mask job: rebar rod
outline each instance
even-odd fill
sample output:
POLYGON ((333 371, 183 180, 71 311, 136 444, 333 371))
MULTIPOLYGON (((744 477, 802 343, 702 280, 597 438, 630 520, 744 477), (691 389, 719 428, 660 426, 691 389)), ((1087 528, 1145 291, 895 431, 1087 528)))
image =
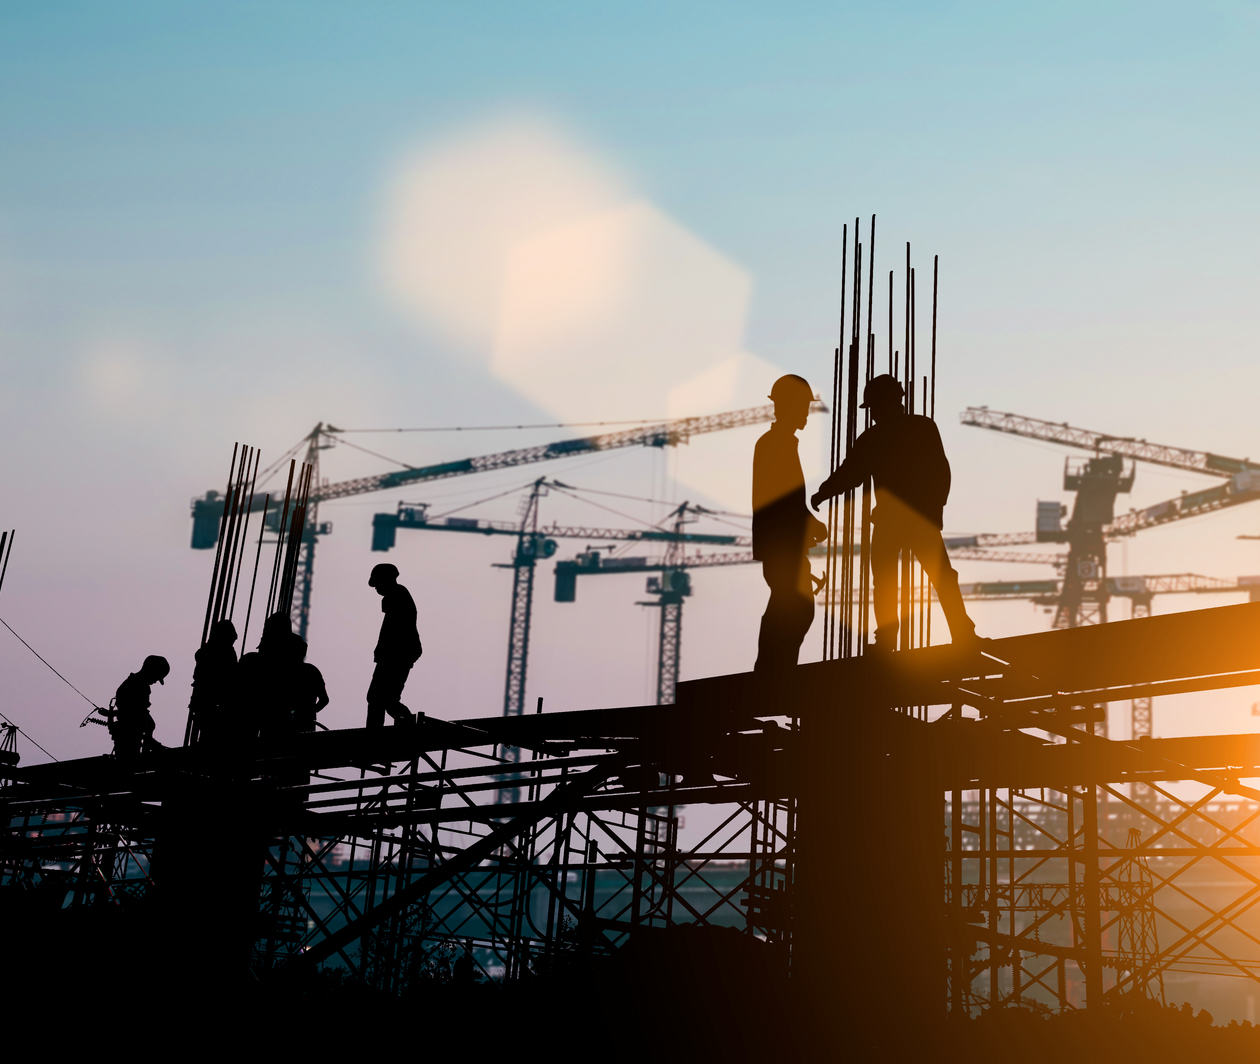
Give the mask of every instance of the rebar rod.
POLYGON ((231 603, 228 612, 229 619, 234 618, 235 606, 243 564, 244 553, 247 543, 248 530, 252 509, 258 471, 260 452, 255 448, 254 455, 254 465, 247 497, 249 501, 247 506, 242 530, 240 538, 241 548, 241 560, 238 561, 231 599, 231 603))
POLYGON ((6 532, 0 535, 0 587, 4 586, 3 585, 9 561, 12 551, 13 542, 15 538, 15 529, 6 532))
POLYGON ((292 491, 294 474, 296 467, 296 459, 290 459, 290 465, 283 505, 278 515, 276 548, 273 560, 265 617, 269 617, 273 613, 276 590, 279 577, 281 554, 287 528, 292 491))
MULTIPOLYGON (((842 417, 840 405, 842 366, 841 350, 844 340, 847 311, 848 226, 846 222, 842 230, 842 266, 839 341, 833 352, 832 409, 828 470, 834 470, 839 464, 842 417)), ((836 498, 828 499, 827 522, 828 529, 827 584, 824 600, 823 660, 834 658, 834 632, 837 597, 836 587, 839 561, 837 546, 837 530, 838 512, 836 498)))
POLYGON ((245 647, 251 616, 261 552, 266 524, 266 519, 269 508, 270 493, 265 493, 264 498, 254 565, 250 583, 246 614, 240 644, 242 651, 245 647))
POLYGON ((226 492, 230 492, 236 465, 239 442, 234 444, 229 470, 227 487, 225 493, 225 506, 220 518, 220 526, 205 615, 201 640, 203 646, 208 635, 211 619, 215 589, 223 546, 223 533, 227 520, 226 492))
POLYGON ((934 421, 935 415, 936 374, 937 340, 937 308, 939 255, 934 255, 933 262, 932 322, 931 345, 931 392, 930 415, 934 421))
POLYGON ((232 549, 241 495, 241 481, 248 462, 249 446, 242 444, 236 470, 236 476, 225 501, 226 520, 221 537, 223 547, 221 560, 216 573, 214 599, 210 621, 212 626, 220 619, 226 583, 231 566, 232 549))
POLYGON ((227 562, 224 568, 222 597, 216 606, 216 622, 226 617, 228 612, 229 590, 235 586, 235 574, 237 570, 242 522, 242 510, 249 506, 250 498, 246 494, 246 485, 251 467, 251 461, 255 460, 256 449, 247 445, 243 452, 242 467, 239 472, 235 498, 234 513, 227 551, 227 562))

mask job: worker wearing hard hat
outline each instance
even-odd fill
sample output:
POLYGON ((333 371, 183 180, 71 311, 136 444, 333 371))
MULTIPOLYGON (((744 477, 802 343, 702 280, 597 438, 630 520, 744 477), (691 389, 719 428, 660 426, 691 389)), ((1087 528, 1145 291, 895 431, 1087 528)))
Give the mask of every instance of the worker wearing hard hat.
POLYGON ((775 422, 755 444, 752 483, 753 522, 752 526, 753 558, 762 562, 764 578, 771 592, 760 626, 756 671, 778 671, 796 665, 800 647, 814 617, 814 594, 807 552, 810 546, 827 537, 826 527, 807 509, 804 478, 798 454, 796 431, 805 427, 813 397, 808 381, 792 373, 776 380, 769 395, 775 406, 775 422))
POLYGON ((898 561, 902 551, 913 552, 934 586, 955 644, 975 642, 975 629, 963 603, 956 571, 951 567, 941 534, 943 510, 950 489, 950 469, 935 422, 926 416, 909 413, 904 409, 904 389, 893 375, 874 376, 866 385, 862 407, 870 411, 874 424, 858 436, 843 463, 824 481, 810 501, 815 511, 822 502, 873 479, 876 505, 872 515, 871 563, 877 649, 896 650, 899 624, 898 561))
POLYGON ((381 563, 372 568, 368 583, 381 597, 381 608, 384 615, 374 655, 375 668, 367 694, 367 728, 383 727, 385 714, 392 717, 397 725, 414 722, 414 715, 401 701, 401 695, 411 668, 422 654, 422 646, 418 632, 416 606, 407 588, 398 583, 399 570, 391 563, 381 563))
POLYGON ((120 685, 106 717, 110 736, 113 741, 115 756, 123 760, 135 760, 139 755, 162 747, 153 737, 155 722, 149 711, 151 684, 163 684, 171 669, 166 658, 150 654, 144 660, 139 671, 130 674, 120 685))

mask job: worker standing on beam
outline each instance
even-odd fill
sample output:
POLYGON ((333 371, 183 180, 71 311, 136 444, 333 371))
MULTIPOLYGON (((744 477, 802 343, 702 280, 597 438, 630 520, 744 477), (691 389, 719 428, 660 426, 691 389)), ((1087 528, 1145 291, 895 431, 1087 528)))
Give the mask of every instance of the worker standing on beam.
POLYGON ((800 647, 814 616, 814 590, 807 552, 809 547, 827 537, 826 526, 811 514, 806 505, 805 483, 798 452, 797 430, 805 426, 814 396, 806 379, 791 373, 776 380, 768 397, 774 402, 775 421, 755 444, 752 483, 752 557, 762 563, 764 578, 771 592, 760 626, 755 670, 776 672, 796 665, 800 647))
POLYGON ((397 724, 411 723, 416 718, 400 700, 410 669, 422 654, 422 646, 418 632, 416 607, 409 591, 398 582, 399 570, 391 563, 381 563, 372 568, 368 583, 380 595, 383 618, 374 654, 375 668, 367 694, 367 728, 382 728, 387 712, 397 724))
POLYGON ((206 643, 196 651, 189 707, 192 715, 196 740, 210 747, 222 747, 226 730, 225 717, 230 711, 236 682, 237 654, 234 647, 238 634, 231 620, 223 618, 212 625, 206 643))
POLYGON ((950 490, 951 472, 934 420, 905 411, 903 387, 894 376, 886 374, 873 377, 865 386, 862 408, 869 410, 875 423, 857 438, 844 462, 825 480, 810 500, 815 511, 824 501, 863 484, 869 477, 874 480, 876 506, 872 514, 871 566, 876 627, 875 647, 882 651, 896 650, 899 624, 897 564, 903 551, 911 551, 926 571, 935 589, 955 644, 970 644, 976 641, 974 624, 966 613, 955 570, 951 567, 941 534, 944 507, 950 490))

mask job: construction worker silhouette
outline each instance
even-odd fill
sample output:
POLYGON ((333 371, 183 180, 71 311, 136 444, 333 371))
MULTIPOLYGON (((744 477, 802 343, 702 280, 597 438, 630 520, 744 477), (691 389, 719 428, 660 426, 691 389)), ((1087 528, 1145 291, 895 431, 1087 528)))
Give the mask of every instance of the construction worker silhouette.
POLYGON ((109 734, 114 743, 114 756, 126 760, 134 760, 144 753, 163 748, 153 737, 155 722, 149 711, 151 686, 155 682, 162 685, 171 668, 165 657, 150 655, 145 658, 139 671, 131 673, 117 689, 112 708, 107 718, 109 734))
POLYGON ((223 619, 212 624, 206 643, 196 651, 189 707, 193 715, 198 741, 214 745, 223 741, 225 728, 224 718, 234 693, 237 654, 234 647, 238 634, 231 620, 223 619))
POLYGON ((870 410, 874 424, 857 437, 845 461, 822 483, 810 500, 815 511, 822 502, 873 478, 876 494, 870 555, 876 623, 876 648, 895 651, 899 627, 898 560, 903 551, 913 552, 934 585, 955 644, 975 642, 975 629, 962 600, 956 571, 951 567, 941 535, 943 509, 949 494, 951 474, 937 427, 930 418, 905 412, 903 386, 890 374, 873 377, 865 386, 863 408, 870 410))
POLYGON ((374 654, 375 668, 367 694, 367 728, 382 727, 387 713, 399 724, 411 723, 416 718, 400 700, 410 669, 422 654, 422 646, 417 628, 417 610, 410 592, 398 582, 399 570, 391 563, 381 563, 372 568, 368 583, 380 595, 383 618, 374 654))
POLYGON ((291 652, 294 671, 292 699, 293 726, 297 732, 312 732, 316 730, 317 716, 330 702, 323 677, 320 671, 313 663, 306 661, 308 646, 305 640, 295 634, 291 637, 291 652))
POLYGON ((237 744, 249 744, 259 738, 265 743, 283 742, 292 735, 290 704, 294 669, 291 619, 285 611, 278 611, 265 618, 256 651, 242 655, 237 672, 239 715, 232 725, 237 744))
POLYGON ((753 557, 762 563, 763 576, 771 594, 761 622, 755 670, 773 672, 794 666, 814 614, 814 593, 807 553, 809 547, 827 536, 826 527, 807 509, 804 478, 798 454, 797 430, 805 427, 813 395, 807 380, 791 373, 776 380, 769 395, 775 406, 775 422, 755 444, 752 483, 753 521, 752 525, 753 557))

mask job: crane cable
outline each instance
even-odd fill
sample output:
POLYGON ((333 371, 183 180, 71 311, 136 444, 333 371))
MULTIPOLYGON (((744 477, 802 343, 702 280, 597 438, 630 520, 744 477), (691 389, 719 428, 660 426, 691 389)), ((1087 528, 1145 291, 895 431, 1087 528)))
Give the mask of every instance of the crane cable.
POLYGON ((562 428, 574 428, 661 424, 667 419, 637 419, 521 424, 503 424, 497 425, 418 427, 329 429, 329 433, 339 435, 346 433, 426 433, 449 432, 505 431, 562 428))

